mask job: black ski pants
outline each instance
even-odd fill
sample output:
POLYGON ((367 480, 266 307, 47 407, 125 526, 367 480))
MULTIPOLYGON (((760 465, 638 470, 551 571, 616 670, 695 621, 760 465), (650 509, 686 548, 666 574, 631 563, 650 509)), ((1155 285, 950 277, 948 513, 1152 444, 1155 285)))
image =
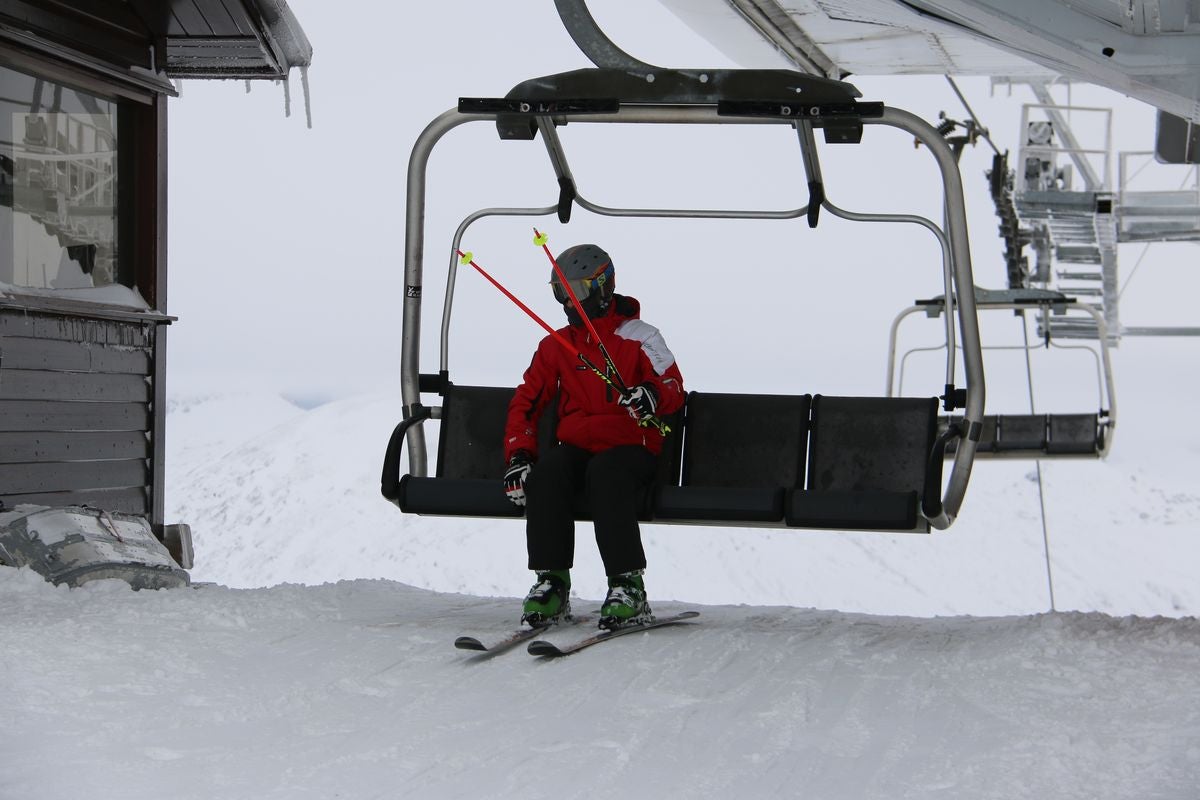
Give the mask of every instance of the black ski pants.
POLYGON ((592 515, 597 543, 607 576, 645 569, 646 563, 637 517, 641 502, 656 473, 657 457, 641 445, 620 446, 595 454, 571 445, 559 444, 543 454, 530 472, 525 486, 526 496, 527 544, 530 570, 568 569, 573 566, 575 539, 575 496, 582 491, 592 515))

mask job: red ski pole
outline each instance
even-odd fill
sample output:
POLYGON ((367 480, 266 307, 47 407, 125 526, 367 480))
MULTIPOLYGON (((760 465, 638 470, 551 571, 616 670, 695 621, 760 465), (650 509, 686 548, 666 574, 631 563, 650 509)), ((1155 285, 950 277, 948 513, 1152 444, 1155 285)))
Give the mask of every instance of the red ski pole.
POLYGON ((576 310, 589 332, 596 341, 607 366, 615 378, 618 386, 618 390, 622 397, 629 397, 630 391, 620 374, 606 348, 603 341, 583 308, 581 303, 547 245, 548 237, 540 232, 534 227, 535 236, 534 243, 540 246, 549 260, 555 273, 558 277, 576 310))
POLYGON ((502 293, 544 329, 570 352, 576 355, 588 368, 616 391, 622 392, 621 388, 601 369, 518 298, 475 262, 472 253, 456 250, 463 265, 469 264, 502 293))
MULTIPOLYGON (((548 237, 534 228, 535 237, 534 244, 540 246, 552 265, 554 271, 587 328, 596 341, 607 366, 617 381, 608 381, 625 399, 631 395, 631 391, 621 376, 602 339, 583 308, 581 303, 559 265, 547 246, 548 237)), ((639 425, 655 427, 664 437, 671 431, 670 427, 652 414, 638 420, 639 425)))

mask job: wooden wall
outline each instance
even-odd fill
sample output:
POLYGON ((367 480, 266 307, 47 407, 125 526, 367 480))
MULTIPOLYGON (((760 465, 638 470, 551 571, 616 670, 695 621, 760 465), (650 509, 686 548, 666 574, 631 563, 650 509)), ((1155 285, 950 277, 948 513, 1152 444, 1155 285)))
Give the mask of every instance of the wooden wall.
POLYGON ((20 502, 56 506, 84 504, 153 517, 156 504, 154 472, 155 435, 154 386, 156 342, 163 319, 83 318, 17 308, 0 307, 0 499, 9 509, 20 502))

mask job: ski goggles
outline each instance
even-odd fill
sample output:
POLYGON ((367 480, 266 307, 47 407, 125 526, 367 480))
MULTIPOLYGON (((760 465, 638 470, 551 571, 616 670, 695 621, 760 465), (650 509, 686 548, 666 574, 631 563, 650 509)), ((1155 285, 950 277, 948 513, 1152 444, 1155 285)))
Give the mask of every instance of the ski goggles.
MULTIPOLYGON (((605 264, 596 274, 589 278, 568 279, 567 283, 577 299, 581 302, 595 291, 601 291, 611 279, 612 271, 610 264, 605 264)), ((555 298, 561 305, 570 301, 570 296, 557 274, 551 280, 551 287, 555 298)))

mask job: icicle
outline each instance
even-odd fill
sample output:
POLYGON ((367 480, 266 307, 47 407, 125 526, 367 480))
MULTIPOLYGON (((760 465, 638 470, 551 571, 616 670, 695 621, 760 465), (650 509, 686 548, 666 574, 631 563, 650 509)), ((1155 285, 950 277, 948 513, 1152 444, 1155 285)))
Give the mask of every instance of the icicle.
POLYGON ((308 77, 308 66, 303 64, 300 68, 307 124, 308 129, 312 129, 312 120, 310 96, 310 89, 308 77))
POLYGON ((285 117, 290 118, 291 114, 290 83, 290 70, 289 72, 282 81, 284 91, 285 113, 285 117))
POLYGON ((248 94, 251 92, 251 83, 249 79, 248 78, 245 82, 245 93, 248 94))

